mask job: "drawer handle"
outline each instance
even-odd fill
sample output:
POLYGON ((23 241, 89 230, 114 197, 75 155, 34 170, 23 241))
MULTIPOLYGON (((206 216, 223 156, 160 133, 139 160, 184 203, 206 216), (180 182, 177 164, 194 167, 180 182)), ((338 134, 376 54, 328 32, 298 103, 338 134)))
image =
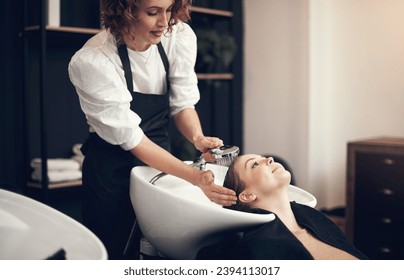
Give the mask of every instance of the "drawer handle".
POLYGON ((395 160, 388 158, 386 158, 382 160, 383 163, 387 165, 391 165, 395 164, 395 160))
POLYGON ((385 217, 383 218, 380 219, 380 220, 382 224, 392 224, 393 222, 393 220, 389 218, 385 217))
POLYGON ((392 189, 386 188, 382 188, 384 189, 380 189, 379 192, 384 195, 388 195, 389 196, 394 194, 394 191, 392 189))
POLYGON ((386 247, 382 247, 380 248, 379 249, 379 250, 381 253, 388 254, 392 252, 392 250, 390 248, 386 247))

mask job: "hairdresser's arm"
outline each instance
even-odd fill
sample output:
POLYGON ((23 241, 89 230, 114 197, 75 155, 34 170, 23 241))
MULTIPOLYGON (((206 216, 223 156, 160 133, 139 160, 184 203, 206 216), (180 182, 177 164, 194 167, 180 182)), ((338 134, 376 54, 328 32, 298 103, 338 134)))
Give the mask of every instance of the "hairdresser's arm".
POLYGON ((197 112, 192 108, 187 108, 182 110, 173 116, 173 119, 178 129, 184 136, 188 140, 195 146, 195 148, 204 154, 207 150, 219 147, 223 145, 223 141, 216 137, 208 137, 203 134, 199 118, 197 112))
POLYGON ((233 205, 236 200, 236 197, 233 191, 218 185, 214 184, 214 179, 212 171, 200 171, 184 163, 159 146, 154 143, 144 135, 142 139, 137 146, 129 151, 146 164, 163 172, 169 174, 179 177, 201 188, 207 197, 212 201, 225 206, 233 205))

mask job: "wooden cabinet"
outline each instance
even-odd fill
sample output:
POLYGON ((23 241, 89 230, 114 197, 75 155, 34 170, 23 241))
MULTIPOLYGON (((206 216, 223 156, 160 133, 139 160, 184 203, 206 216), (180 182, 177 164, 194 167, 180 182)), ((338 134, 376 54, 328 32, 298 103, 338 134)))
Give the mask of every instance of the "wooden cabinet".
POLYGON ((355 245, 372 259, 404 259, 404 138, 381 137, 348 143, 347 197, 346 219, 347 225, 347 234, 353 241, 355 245))

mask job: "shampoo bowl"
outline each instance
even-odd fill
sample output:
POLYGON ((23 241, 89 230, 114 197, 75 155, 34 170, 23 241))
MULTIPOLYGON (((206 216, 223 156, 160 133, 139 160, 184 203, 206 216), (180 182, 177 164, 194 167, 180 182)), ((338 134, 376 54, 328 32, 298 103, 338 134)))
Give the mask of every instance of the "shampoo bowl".
POLYGON ((101 241, 88 229, 76 221, 64 214, 46 205, 22 195, 0 189, 0 260, 43 260, 52 257, 62 249, 65 253, 59 258, 71 260, 107 260, 107 253, 105 248, 101 241))
MULTIPOLYGON (((272 214, 255 214, 226 209, 215 203, 211 202, 199 188, 179 178, 169 175, 163 177, 153 185, 148 181, 160 172, 150 167, 140 166, 132 169, 131 176, 130 196, 137 217, 137 221, 144 236, 152 244, 162 257, 174 259, 194 259, 198 251, 203 247, 220 240, 227 231, 240 231, 249 227, 272 221, 276 217, 272 214)), ((291 185, 289 191, 290 200, 314 207, 317 202, 314 196, 303 190, 291 185)), ((206 169, 212 170, 215 175, 215 183, 222 185, 227 167, 207 163, 206 169)))

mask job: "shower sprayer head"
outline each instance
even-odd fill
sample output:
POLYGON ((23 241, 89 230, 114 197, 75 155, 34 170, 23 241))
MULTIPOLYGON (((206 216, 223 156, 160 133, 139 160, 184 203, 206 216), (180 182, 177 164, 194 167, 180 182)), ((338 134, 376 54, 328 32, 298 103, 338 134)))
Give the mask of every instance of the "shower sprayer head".
MULTIPOLYGON (((207 163, 211 163, 219 165, 228 167, 234 159, 238 156, 239 152, 239 147, 235 146, 224 145, 224 146, 218 148, 212 149, 202 155, 193 162, 193 163, 189 165, 200 170, 204 170, 207 163)), ((166 173, 159 173, 150 180, 150 184, 155 184, 155 182, 166 175, 166 173)))
POLYGON ((209 152, 204 154, 204 159, 208 162, 213 163, 224 166, 229 166, 234 159, 238 156, 239 152, 239 148, 236 146, 225 145, 221 147, 209 150, 209 152))

